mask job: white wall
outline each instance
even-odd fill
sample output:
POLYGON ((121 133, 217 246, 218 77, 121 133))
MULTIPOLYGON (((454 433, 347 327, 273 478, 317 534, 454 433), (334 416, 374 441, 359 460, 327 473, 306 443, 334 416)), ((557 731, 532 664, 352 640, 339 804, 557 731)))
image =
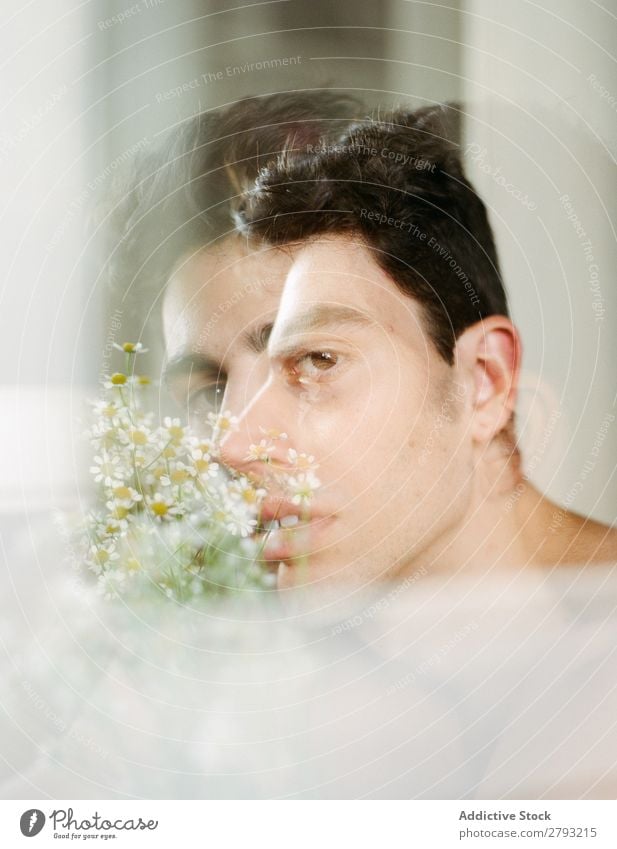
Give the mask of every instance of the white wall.
POLYGON ((597 4, 575 0, 544 0, 540 4, 499 0, 469 0, 462 15, 464 45, 462 72, 468 118, 466 125, 469 175, 490 208, 513 314, 522 332, 525 351, 523 393, 518 407, 530 476, 572 509, 614 522, 617 509, 617 411, 615 407, 616 320, 617 300, 614 272, 617 263, 615 165, 617 146, 617 85, 614 54, 616 19, 597 4))
MULTIPOLYGON (((3 58, 0 130, 0 177, 3 189, 0 204, 0 243, 3 257, 1 301, 3 331, 0 337, 0 382, 63 382, 74 378, 74 339, 87 295, 87 283, 83 276, 84 223, 87 183, 94 169, 93 154, 87 149, 96 131, 89 109, 93 96, 82 76, 93 59, 90 50, 91 26, 87 10, 67 0, 57 0, 52 4, 36 3, 36 13, 16 0, 3 3, 3 25, 0 37, 3 58)), ((87 350, 78 355, 82 362, 88 358, 87 350)))
POLYGON ((95 55, 91 48, 93 9, 64 0, 34 5, 5 0, 0 41, 2 61, 2 105, 0 113, 0 249, 2 257, 0 292, 0 425, 2 453, 1 505, 3 510, 40 509, 66 497, 73 486, 73 437, 84 382, 90 379, 100 336, 96 320, 99 298, 93 287, 84 227, 89 181, 98 168, 96 149, 90 147, 99 133, 94 92, 85 74, 95 55))

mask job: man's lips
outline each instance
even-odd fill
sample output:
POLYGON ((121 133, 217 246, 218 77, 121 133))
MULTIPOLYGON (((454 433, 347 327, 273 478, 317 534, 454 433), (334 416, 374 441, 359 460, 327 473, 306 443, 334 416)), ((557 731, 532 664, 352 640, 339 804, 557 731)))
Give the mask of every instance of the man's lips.
MULTIPOLYGON (((285 521, 296 517, 312 516, 314 512, 305 506, 295 504, 282 498, 277 498, 270 496, 262 502, 260 512, 260 519, 262 524, 274 522, 282 522, 285 527, 285 521)), ((294 524, 288 520, 288 524, 294 524)))
POLYGON ((260 550, 260 559, 266 563, 277 564, 282 561, 288 561, 296 559, 300 556, 304 546, 299 545, 298 539, 291 539, 289 535, 281 534, 281 531, 273 531, 268 534, 260 550))
POLYGON ((261 546, 259 557, 266 562, 277 562, 301 557, 308 554, 310 549, 314 547, 321 529, 330 523, 333 517, 321 514, 304 507, 280 500, 269 500, 263 503, 260 513, 260 524, 253 536, 261 546))

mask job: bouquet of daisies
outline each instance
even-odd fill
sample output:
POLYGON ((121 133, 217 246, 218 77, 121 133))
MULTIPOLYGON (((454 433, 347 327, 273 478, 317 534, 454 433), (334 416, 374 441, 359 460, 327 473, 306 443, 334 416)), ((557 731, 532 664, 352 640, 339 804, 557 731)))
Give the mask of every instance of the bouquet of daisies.
MULTIPOLYGON (((166 417, 159 423, 146 405, 150 380, 135 373, 135 358, 145 350, 139 342, 116 346, 126 354, 125 371, 112 374, 103 382, 103 397, 94 403, 94 421, 88 433, 95 453, 91 468, 96 486, 96 503, 87 515, 84 529, 85 559, 87 567, 97 576, 97 589, 105 598, 136 597, 156 593, 184 602, 197 597, 251 589, 265 589, 274 585, 275 577, 258 559, 264 540, 259 515, 266 491, 247 476, 230 470, 217 461, 218 446, 228 431, 238 425, 231 413, 208 414, 208 436, 197 434, 177 418, 166 417)), ((270 465, 275 439, 287 439, 285 434, 268 432, 258 444, 250 446, 247 459, 259 459, 272 473, 278 490, 286 492, 296 503, 307 504, 319 482, 307 464, 310 459, 290 448, 288 453, 292 464, 279 471, 270 465)))

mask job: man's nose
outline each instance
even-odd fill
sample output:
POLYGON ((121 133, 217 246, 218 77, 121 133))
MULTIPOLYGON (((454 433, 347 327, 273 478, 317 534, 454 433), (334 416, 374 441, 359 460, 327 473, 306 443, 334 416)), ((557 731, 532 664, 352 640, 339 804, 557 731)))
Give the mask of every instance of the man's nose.
MULTIPOLYGON (((256 393, 238 416, 237 427, 226 434, 221 441, 219 448, 220 459, 224 464, 244 473, 251 471, 259 473, 259 469, 264 469, 268 456, 272 463, 278 466, 285 465, 289 443, 281 434, 286 434, 283 418, 282 400, 273 385, 272 380, 268 379, 256 393), (265 454, 259 450, 262 441, 269 450, 265 454)), ((231 413, 236 414, 232 408, 231 413)))

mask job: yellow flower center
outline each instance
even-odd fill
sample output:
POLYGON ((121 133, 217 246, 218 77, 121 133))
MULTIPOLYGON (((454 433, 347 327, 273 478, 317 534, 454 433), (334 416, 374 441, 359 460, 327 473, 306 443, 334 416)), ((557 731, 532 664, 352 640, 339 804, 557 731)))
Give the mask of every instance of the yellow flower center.
POLYGON ((168 512, 168 505, 160 501, 156 501, 151 504, 151 508, 153 513, 157 516, 165 516, 168 512))
POLYGON ((132 430, 130 434, 130 438, 132 442, 136 445, 145 445, 147 442, 147 435, 143 431, 137 430, 132 430))
POLYGON ((125 486, 120 486, 114 488, 113 492, 116 497, 123 500, 131 498, 131 493, 129 488, 125 486))
POLYGON ((106 550, 102 549, 102 550, 97 551, 93 558, 97 563, 102 564, 106 563, 109 559, 109 555, 106 550))
POLYGON ((127 381, 127 376, 122 373, 114 373, 110 378, 112 385, 124 385, 127 381))
POLYGON ((189 473, 185 470, 179 469, 173 471, 170 476, 171 482, 175 484, 181 484, 185 482, 189 477, 189 473))
POLYGON ((129 512, 127 508, 120 506, 116 505, 111 512, 111 516, 119 520, 126 518, 129 512))

